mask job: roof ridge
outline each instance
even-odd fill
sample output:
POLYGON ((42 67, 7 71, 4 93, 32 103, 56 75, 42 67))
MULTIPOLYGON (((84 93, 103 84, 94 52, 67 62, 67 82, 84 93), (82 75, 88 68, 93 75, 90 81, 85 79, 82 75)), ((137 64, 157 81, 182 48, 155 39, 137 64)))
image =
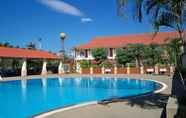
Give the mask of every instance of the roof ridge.
MULTIPOLYGON (((149 35, 147 34, 151 35, 152 34, 153 36, 154 32, 143 32, 145 33, 141 33, 131 34, 133 33, 129 34, 119 35, 105 36, 99 36, 95 37, 90 41, 100 39, 101 40, 105 38, 112 38, 123 37, 134 36, 145 35, 149 35)), ((174 31, 166 31, 164 32, 158 32, 158 34, 167 33, 178 33, 174 31)))
POLYGON ((23 50, 27 51, 31 51, 44 52, 50 53, 50 52, 43 50, 33 49, 21 48, 12 47, 8 47, 0 46, 0 48, 12 49, 23 50))

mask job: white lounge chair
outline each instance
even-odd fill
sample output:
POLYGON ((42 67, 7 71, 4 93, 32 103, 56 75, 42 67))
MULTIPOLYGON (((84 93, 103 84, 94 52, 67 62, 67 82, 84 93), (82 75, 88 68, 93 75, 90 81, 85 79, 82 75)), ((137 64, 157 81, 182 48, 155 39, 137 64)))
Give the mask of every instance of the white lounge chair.
POLYGON ((146 71, 147 73, 152 74, 154 72, 154 68, 147 68, 146 71))
POLYGON ((105 69, 105 73, 111 73, 111 69, 105 69))
POLYGON ((163 74, 167 72, 167 69, 165 68, 160 68, 159 72, 161 73, 159 74, 163 74))

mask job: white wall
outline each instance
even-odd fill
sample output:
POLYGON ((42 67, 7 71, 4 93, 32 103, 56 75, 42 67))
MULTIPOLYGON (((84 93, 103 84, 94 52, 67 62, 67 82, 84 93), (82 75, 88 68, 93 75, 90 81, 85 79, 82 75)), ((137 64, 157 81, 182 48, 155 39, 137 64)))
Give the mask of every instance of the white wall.
MULTIPOLYGON (((74 52, 76 53, 75 60, 93 60, 94 59, 91 53, 91 50, 88 50, 88 56, 86 59, 85 54, 85 50, 81 50, 74 52), (84 52, 84 56, 83 54, 84 52), (81 55, 81 53, 82 53, 82 54, 81 55)), ((116 55, 116 49, 113 49, 113 57, 110 57, 109 55, 110 51, 109 53, 110 49, 107 49, 107 53, 108 51, 107 55, 108 53, 107 58, 108 59, 115 59, 116 55)))

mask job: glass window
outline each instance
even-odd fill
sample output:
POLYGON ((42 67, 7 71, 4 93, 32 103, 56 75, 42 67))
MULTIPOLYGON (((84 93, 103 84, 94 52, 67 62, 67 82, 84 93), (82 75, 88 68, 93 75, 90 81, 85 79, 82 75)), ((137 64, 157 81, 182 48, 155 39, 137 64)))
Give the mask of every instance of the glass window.
POLYGON ((80 51, 80 57, 83 57, 84 55, 84 51, 80 51))
POLYGON ((112 57, 113 57, 113 48, 110 48, 109 51, 109 56, 112 57))

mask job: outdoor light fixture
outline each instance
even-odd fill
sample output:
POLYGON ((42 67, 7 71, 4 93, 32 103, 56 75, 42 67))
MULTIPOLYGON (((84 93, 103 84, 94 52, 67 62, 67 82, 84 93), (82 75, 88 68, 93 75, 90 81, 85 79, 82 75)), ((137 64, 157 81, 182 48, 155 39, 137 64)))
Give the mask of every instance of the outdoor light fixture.
POLYGON ((66 37, 66 34, 63 32, 61 32, 60 35, 60 37, 62 45, 61 53, 61 57, 64 58, 65 49, 64 48, 64 41, 66 37))
POLYGON ((63 32, 60 33, 61 40, 64 40, 66 36, 67 35, 63 32))

